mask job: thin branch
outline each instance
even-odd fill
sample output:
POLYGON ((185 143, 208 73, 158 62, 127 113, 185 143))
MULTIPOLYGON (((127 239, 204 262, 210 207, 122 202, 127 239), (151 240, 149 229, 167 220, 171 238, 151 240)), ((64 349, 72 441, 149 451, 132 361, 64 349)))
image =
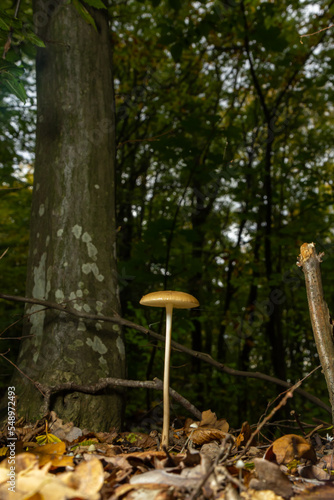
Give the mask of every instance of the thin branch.
POLYGON ((267 123, 270 123, 271 116, 264 97, 261 86, 256 74, 252 59, 250 50, 248 33, 249 31, 247 19, 245 9, 244 2, 241 2, 241 8, 243 16, 244 21, 245 35, 245 47, 249 64, 250 64, 250 70, 255 88, 258 95, 263 112, 267 123))
MULTIPOLYGON (((117 324, 127 328, 133 329, 142 333, 150 336, 162 342, 165 342, 165 337, 157 333, 152 330, 127 320, 116 314, 113 317, 89 314, 75 310, 63 305, 54 303, 40 299, 22 297, 9 295, 0 293, 0 298, 11 301, 41 305, 49 309, 54 309, 78 318, 83 318, 89 320, 96 320, 109 322, 117 324)), ((191 356, 201 360, 215 367, 218 371, 226 373, 233 376, 252 378, 263 380, 273 384, 279 385, 286 388, 290 388, 291 384, 278 378, 259 372, 251 372, 236 370, 225 365, 215 360, 208 354, 193 350, 172 340, 172 347, 177 350, 185 353, 191 356)), ((313 403, 322 408, 331 414, 331 408, 315 396, 302 389, 298 388, 296 392, 313 403)), ((38 311, 34 311, 35 315, 38 311)))
POLYGON ((118 148, 128 143, 145 142, 151 142, 155 141, 159 138, 163 136, 171 133, 174 132, 174 129, 171 129, 167 131, 156 136, 150 138, 136 139, 130 139, 125 141, 118 144, 117 147, 118 148))
POLYGON ((274 416, 276 412, 284 406, 289 398, 293 397, 293 393, 299 388, 303 381, 315 372, 319 367, 319 365, 309 373, 302 379, 295 384, 287 391, 286 390, 284 396, 276 407, 274 407, 270 414, 265 417, 260 423, 255 430, 251 435, 242 451, 242 453, 234 459, 236 460, 244 456, 251 446, 254 438, 261 430, 268 421, 274 416))
MULTIPOLYGON (((332 26, 326 27, 318 31, 308 34, 300 35, 300 38, 312 36, 324 31, 325 31, 333 27, 334 27, 334 24, 330 25, 332 26)), ((303 43, 300 39, 300 43, 303 44, 303 43)))
MULTIPOLYGON (((11 26, 8 35, 7 40, 4 47, 2 58, 5 59, 6 57, 6 55, 9 50, 11 46, 12 37, 13 33, 13 29, 11 26)), ((15 20, 17 17, 20 6, 21 0, 17 0, 14 16, 15 20)))
POLYGON ((276 407, 274 407, 270 414, 266 416, 251 435, 241 453, 236 457, 234 457, 234 461, 242 458, 247 452, 251 446, 255 437, 261 430, 264 426, 275 414, 279 410, 286 404, 289 398, 293 397, 293 392, 301 385, 302 381, 299 381, 292 387, 287 391, 286 391, 284 396, 276 407))
POLYGON ((8 247, 2 254, 0 257, 0 259, 2 259, 9 249, 8 247))
MULTIPOLYGON (((49 387, 35 381, 34 384, 38 390, 44 394, 43 414, 49 413, 50 407, 51 395, 64 391, 69 391, 80 392, 88 394, 94 394, 109 387, 126 387, 152 389, 163 391, 163 382, 159 379, 156 378, 152 381, 142 381, 128 380, 113 378, 102 378, 94 384, 86 385, 77 384, 72 382, 64 383, 49 387)), ((172 397, 198 419, 202 419, 202 412, 200 411, 186 399, 174 390, 169 387, 169 392, 172 397)))
MULTIPOLYGON (((44 398, 45 396, 45 395, 40 388, 38 388, 35 382, 27 375, 14 363, 10 360, 2 353, 0 353, 0 356, 3 358, 17 369, 21 374, 32 382, 42 395, 44 398)), ((7 354, 10 350, 10 349, 5 353, 7 354)))

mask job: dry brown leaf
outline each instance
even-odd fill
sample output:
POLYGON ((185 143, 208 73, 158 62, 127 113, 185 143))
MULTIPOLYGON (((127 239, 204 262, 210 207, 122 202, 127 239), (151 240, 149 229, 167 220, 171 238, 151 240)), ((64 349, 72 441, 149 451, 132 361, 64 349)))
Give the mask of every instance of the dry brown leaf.
POLYGON ((250 488, 257 490, 272 490, 275 494, 283 496, 285 498, 290 498, 293 493, 293 489, 292 484, 286 475, 281 471, 280 467, 276 464, 260 458, 255 458, 254 462, 257 478, 252 478, 249 484, 250 488))
POLYGON ((321 458, 319 466, 323 466, 330 471, 334 470, 334 458, 332 454, 328 455, 325 455, 321 458))
POLYGON ((210 410, 202 412, 202 420, 199 422, 195 422, 191 419, 187 419, 185 425, 184 429, 187 436, 196 444, 200 445, 215 440, 222 440, 226 435, 229 429, 229 425, 225 419, 217 420, 216 414, 210 410), (198 428, 191 426, 192 424, 196 424, 198 428))
POLYGON ((237 437, 235 441, 235 444, 238 449, 241 446, 246 444, 249 439, 251 435, 251 429, 247 421, 243 423, 242 426, 240 433, 237 437))
POLYGON ((288 434, 274 441, 267 451, 264 458, 270 461, 275 461, 279 464, 287 464, 296 459, 299 460, 302 458, 307 459, 316 464, 317 459, 316 454, 313 448, 309 442, 301 436, 293 434, 288 434))
POLYGON ((327 485, 316 486, 311 489, 312 490, 307 490, 299 495, 297 495, 293 498, 296 500, 332 500, 334 497, 334 485, 332 484, 325 484, 327 485))
POLYGON ((126 441, 130 442, 133 447, 146 448, 156 448, 156 440, 147 434, 136 432, 137 433, 124 432, 119 434, 118 439, 118 443, 123 439, 126 441))
POLYGON ((116 499, 120 498, 130 500, 142 499, 149 500, 166 498, 166 499, 171 497, 167 494, 170 490, 170 486, 164 485, 151 484, 141 485, 124 484, 118 487, 115 491, 112 498, 116 499), (162 495, 166 494, 166 497, 162 495))
POLYGON ((65 440, 69 442, 73 442, 82 436, 82 431, 71 422, 68 422, 64 424, 62 419, 58 418, 57 414, 53 410, 50 413, 50 432, 63 441, 65 440))
POLYGON ((282 496, 278 495, 276 495, 273 491, 269 490, 257 491, 250 489, 245 492, 242 492, 240 496, 241 496, 242 500, 284 500, 282 496))
POLYGON ((77 498, 81 500, 100 500, 99 491, 103 485, 104 479, 104 473, 102 465, 99 460, 94 458, 89 462, 83 462, 77 466, 76 471, 56 475, 49 473, 50 463, 49 463, 41 469, 36 468, 23 470, 16 475, 15 493, 8 491, 8 484, 3 481, 2 472, 7 470, 4 468, 0 469, 0 496, 1 500, 67 500, 70 498, 77 498))
POLYGON ((225 438, 226 434, 227 433, 220 431, 222 430, 211 428, 197 428, 199 429, 195 429, 191 436, 191 440, 196 444, 201 445, 205 443, 208 443, 215 440, 219 440, 219 441, 225 438))
POLYGON ((8 491, 8 486, 6 483, 0 485, 0 496, 1 500, 29 500, 39 498, 42 500, 65 500, 74 496, 75 490, 71 489, 59 482, 58 478, 48 472, 49 465, 41 469, 29 469, 22 471, 16 476, 15 485, 15 493, 8 491))
POLYGON ((331 474, 323 469, 314 465, 309 465, 305 466, 302 466, 298 467, 298 472, 300 476, 300 477, 313 480, 315 479, 320 481, 329 480, 331 479, 331 474))
POLYGON ((200 423, 199 424, 200 427, 205 427, 218 429, 225 433, 227 433, 229 429, 229 425, 226 420, 227 419, 223 419, 217 420, 216 414, 211 411, 212 410, 208 410, 203 412, 202 413, 202 419, 200 423))
POLYGON ((100 460, 94 457, 91 460, 82 462, 79 464, 73 472, 66 472, 57 476, 62 482, 71 488, 77 490, 77 496, 84 494, 87 496, 94 496, 102 488, 104 481, 104 471, 100 460))
MULTIPOLYGON (((33 468, 38 468, 39 466, 38 457, 31 453, 25 452, 17 455, 16 454, 15 461, 15 473, 17 474, 23 470, 27 469, 28 467, 33 468)), ((0 468, 4 468, 6 471, 11 468, 7 461, 10 459, 6 459, 1 462, 0 467, 0 468)))

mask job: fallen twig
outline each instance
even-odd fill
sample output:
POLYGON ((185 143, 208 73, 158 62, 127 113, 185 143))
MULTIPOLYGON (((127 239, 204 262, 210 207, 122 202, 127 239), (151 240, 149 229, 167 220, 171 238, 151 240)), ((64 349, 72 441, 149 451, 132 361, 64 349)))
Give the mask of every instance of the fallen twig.
MULTIPOLYGON (((64 383, 49 387, 37 382, 34 383, 37 389, 43 393, 44 398, 44 402, 42 410, 43 414, 49 413, 50 408, 51 395, 64 391, 81 392, 83 393, 94 394, 108 387, 133 387, 158 390, 163 391, 163 383, 160 379, 156 378, 152 381, 140 381, 111 378, 101 378, 99 381, 93 384, 85 385, 77 384, 73 382, 64 383)), ((169 390, 170 396, 184 407, 198 419, 202 419, 202 412, 200 411, 186 399, 174 390, 170 388, 169 390)))
MULTIPOLYGON (((33 304, 44 306, 41 310, 50 309, 54 309, 78 318, 82 319, 104 321, 118 324, 127 328, 130 328, 150 336, 164 343, 166 338, 152 330, 127 320, 116 314, 113 317, 90 314, 75 310, 67 305, 53 303, 45 300, 18 296, 14 296, 0 293, 0 298, 11 301, 33 304)), ((209 364, 213 366, 219 371, 226 373, 233 376, 252 378, 263 380, 287 388, 291 387, 292 384, 272 376, 259 372, 250 372, 238 370, 228 367, 221 363, 215 360, 208 354, 193 350, 172 340, 171 344, 173 348, 178 350, 209 364)), ((331 414, 331 408, 315 396, 302 389, 298 388, 296 392, 313 403, 322 408, 331 414)), ((34 311, 35 315, 38 311, 34 311)))
POLYGON ((285 393, 284 397, 282 398, 277 406, 273 408, 269 415, 266 416, 259 424, 255 430, 251 435, 241 453, 236 457, 234 457, 234 461, 238 460, 244 456, 251 446, 254 439, 264 426, 275 414, 279 410, 286 404, 288 399, 292 397, 294 392, 299 388, 303 381, 311 375, 315 371, 320 367, 318 366, 295 384, 287 391, 285 393))

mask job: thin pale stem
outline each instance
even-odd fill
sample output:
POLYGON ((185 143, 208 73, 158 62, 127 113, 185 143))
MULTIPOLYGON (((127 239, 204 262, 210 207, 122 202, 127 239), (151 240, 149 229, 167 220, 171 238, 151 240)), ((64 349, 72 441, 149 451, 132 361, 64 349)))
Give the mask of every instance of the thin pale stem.
POLYGON ((165 350, 164 370, 163 391, 163 421, 162 440, 161 444, 168 447, 169 437, 170 411, 169 395, 170 375, 170 365, 171 343, 172 322, 172 318, 173 304, 166 304, 166 327, 165 350))

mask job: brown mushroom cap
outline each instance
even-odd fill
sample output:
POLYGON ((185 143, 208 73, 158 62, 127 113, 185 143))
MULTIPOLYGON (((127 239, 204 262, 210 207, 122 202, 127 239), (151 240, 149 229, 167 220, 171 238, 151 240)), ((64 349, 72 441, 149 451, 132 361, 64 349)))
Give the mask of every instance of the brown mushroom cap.
POLYGON ((146 295, 141 298, 140 304, 153 307, 166 307, 167 304, 171 304, 174 308, 179 309, 187 309, 197 307, 200 305, 197 299, 191 295, 183 292, 175 291, 161 291, 159 292, 153 292, 146 295))

